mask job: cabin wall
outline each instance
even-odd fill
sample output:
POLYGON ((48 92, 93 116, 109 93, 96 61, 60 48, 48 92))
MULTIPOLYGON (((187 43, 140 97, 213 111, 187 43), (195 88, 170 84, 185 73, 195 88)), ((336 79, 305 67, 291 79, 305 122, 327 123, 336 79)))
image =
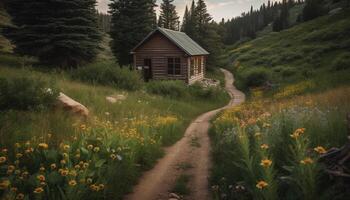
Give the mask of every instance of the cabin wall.
POLYGON ((192 56, 194 57, 189 57, 187 61, 188 63, 189 68, 188 73, 188 78, 189 76, 188 83, 191 84, 192 84, 198 81, 203 80, 205 76, 206 64, 206 56, 192 56), (191 70, 193 70, 193 75, 191 75, 191 70), (194 64, 191 64, 191 62, 194 62, 194 64))
POLYGON ((160 33, 156 33, 147 41, 136 50, 134 54, 134 67, 144 66, 144 59, 152 59, 152 69, 153 79, 159 80, 166 79, 170 79, 183 80, 188 81, 187 55, 180 49, 168 39, 160 33), (168 57, 174 58, 176 57, 181 59, 181 75, 168 75, 168 57))

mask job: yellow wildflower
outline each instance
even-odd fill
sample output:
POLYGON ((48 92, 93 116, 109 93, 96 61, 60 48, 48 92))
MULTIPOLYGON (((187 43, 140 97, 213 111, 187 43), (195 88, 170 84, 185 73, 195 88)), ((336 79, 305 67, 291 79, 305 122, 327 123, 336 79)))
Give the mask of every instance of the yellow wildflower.
POLYGON ((100 184, 98 185, 99 189, 100 190, 104 190, 105 187, 104 184, 100 184))
POLYGON ((44 149, 48 149, 48 144, 44 143, 40 143, 38 146, 39 148, 44 149))
POLYGON ((272 163, 272 161, 268 159, 265 159, 261 160, 261 161, 260 165, 264 167, 270 167, 272 163))
POLYGON ((118 157, 114 154, 111 154, 110 156, 112 160, 114 160, 118 157))
POLYGON ((324 154, 327 153, 326 149, 324 147, 320 146, 319 146, 315 148, 314 147, 314 151, 315 151, 320 154, 324 154))
POLYGON ((90 150, 94 149, 93 148, 93 144, 92 146, 91 144, 86 147, 90 150))
POLYGON ((19 193, 18 195, 17 193, 16 200, 23 200, 25 196, 23 193, 19 193))
POLYGON ((0 190, 4 190, 8 188, 10 184, 11 184, 9 180, 5 180, 1 182, 0 185, 0 190))
POLYGON ((264 150, 269 149, 269 145, 267 144, 263 144, 259 147, 264 150))
POLYGON ((45 167, 40 167, 39 171, 40 170, 42 172, 46 171, 45 170, 45 167))
POLYGON ((312 158, 308 157, 306 157, 306 158, 300 161, 300 163, 304 165, 311 164, 314 162, 312 158))
POLYGON ((65 169, 60 169, 59 172, 61 175, 62 176, 67 176, 69 174, 69 170, 65 169))
POLYGON ((304 134, 306 129, 304 128, 300 128, 296 130, 295 130, 293 134, 290 136, 295 139, 296 139, 302 135, 303 134, 304 134))
POLYGON ((13 171, 15 170, 15 166, 13 165, 9 165, 8 168, 8 170, 13 171))
POLYGON ((89 178, 85 181, 89 184, 93 183, 92 182, 92 179, 90 178, 89 178))
POLYGON ((50 166, 52 170, 56 169, 57 165, 54 163, 50 165, 50 166))
POLYGON ((100 151, 100 148, 98 147, 96 147, 92 150, 97 153, 98 152, 100 151))
POLYGON ((256 186, 257 188, 262 190, 263 189, 267 187, 268 187, 268 183, 264 181, 259 181, 256 186))
POLYGON ((37 187, 34 191, 34 193, 39 194, 43 192, 45 190, 41 187, 37 187))
POLYGON ((38 175, 37 178, 40 182, 44 182, 46 180, 44 175, 38 175))
POLYGON ((98 186, 94 184, 92 185, 90 185, 90 189, 93 191, 99 191, 99 186, 98 186))
POLYGON ((68 145, 64 145, 63 148, 63 150, 68 151, 70 148, 70 146, 68 145))
POLYGON ((0 164, 5 163, 7 160, 7 158, 3 156, 1 157, 0 158, 0 164))
POLYGON ((61 160, 60 162, 63 166, 64 164, 65 166, 66 162, 65 160, 61 160))
POLYGON ((85 124, 81 124, 80 127, 81 130, 86 130, 87 126, 85 124))
POLYGON ((9 150, 5 148, 1 150, 3 154, 4 152, 6 154, 8 151, 9 150))
POLYGON ((70 186, 76 186, 77 184, 78 183, 74 180, 70 180, 69 183, 70 186))

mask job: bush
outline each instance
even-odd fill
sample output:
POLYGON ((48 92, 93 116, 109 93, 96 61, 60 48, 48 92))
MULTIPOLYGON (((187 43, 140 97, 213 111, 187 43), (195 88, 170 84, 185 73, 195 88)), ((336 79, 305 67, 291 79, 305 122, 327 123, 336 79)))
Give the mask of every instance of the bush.
POLYGON ((206 99, 214 99, 225 98, 223 97, 225 93, 222 90, 222 89, 215 87, 204 88, 198 83, 194 84, 189 87, 189 93, 197 98, 206 99))
POLYGON ((343 54, 335 59, 332 64, 332 70, 337 71, 343 70, 350 69, 350 53, 346 53, 344 54, 343 54))
POLYGON ((288 67, 284 68, 281 72, 283 77, 288 77, 292 76, 296 74, 296 70, 290 67, 288 67))
POLYGON ((54 104, 57 97, 58 93, 54 84, 50 84, 44 81, 31 78, 25 78, 23 77, 10 80, 4 79, 0 79, 0 110, 31 110, 45 108, 50 106, 54 104))
POLYGON ((184 97, 186 97, 188 94, 187 89, 187 85, 182 81, 151 81, 151 82, 147 84, 146 88, 147 92, 158 95, 175 98, 184 97))
POLYGON ((267 82, 269 80, 270 76, 270 71, 264 68, 253 68, 243 72, 242 76, 244 83, 247 87, 256 87, 261 86, 267 82))
POLYGON ((75 79, 81 80, 81 81, 95 84, 95 83, 103 85, 115 87, 120 89, 133 90, 131 91, 137 90, 141 88, 143 84, 141 77, 137 72, 129 70, 128 68, 120 68, 117 64, 109 62, 102 62, 104 63, 93 64, 77 69, 72 72, 72 78, 75 79))

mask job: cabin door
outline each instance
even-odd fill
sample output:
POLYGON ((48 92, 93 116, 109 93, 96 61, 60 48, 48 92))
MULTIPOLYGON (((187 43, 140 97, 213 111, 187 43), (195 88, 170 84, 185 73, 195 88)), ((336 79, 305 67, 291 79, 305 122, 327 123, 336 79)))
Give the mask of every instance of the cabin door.
POLYGON ((144 59, 144 63, 143 72, 145 81, 150 81, 148 80, 152 79, 152 60, 150 59, 144 59))

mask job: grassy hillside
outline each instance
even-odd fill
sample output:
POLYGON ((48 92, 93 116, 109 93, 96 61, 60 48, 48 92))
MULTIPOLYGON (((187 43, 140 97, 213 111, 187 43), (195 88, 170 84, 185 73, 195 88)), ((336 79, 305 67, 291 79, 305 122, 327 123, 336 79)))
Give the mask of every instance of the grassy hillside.
POLYGON ((263 86, 267 82, 277 88, 281 88, 285 85, 307 80, 318 85, 314 90, 320 90, 349 82, 350 64, 350 12, 347 10, 331 16, 325 16, 312 21, 300 24, 279 33, 271 33, 267 35, 243 44, 234 49, 230 50, 229 54, 234 62, 232 69, 236 72, 239 88, 246 89, 251 86, 263 86))

